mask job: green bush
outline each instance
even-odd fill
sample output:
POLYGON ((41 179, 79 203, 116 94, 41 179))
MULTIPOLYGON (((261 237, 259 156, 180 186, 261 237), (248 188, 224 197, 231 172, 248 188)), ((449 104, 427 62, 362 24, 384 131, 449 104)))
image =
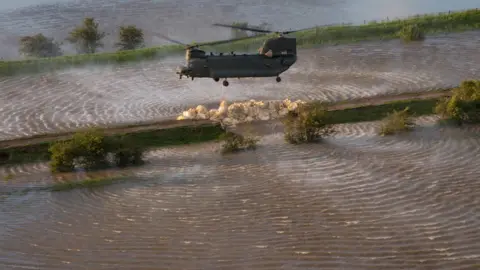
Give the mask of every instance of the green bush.
POLYGON ((415 24, 411 25, 405 25, 398 33, 398 35, 403 41, 408 42, 417 41, 421 41, 425 39, 425 34, 422 28, 415 24))
POLYGON ((328 112, 326 106, 320 102, 313 102, 315 103, 304 104, 300 104, 296 112, 290 111, 286 117, 282 119, 284 126, 284 137, 286 141, 293 144, 306 143, 316 141, 322 138, 334 134, 334 129, 330 112, 328 112))
POLYGON ((222 151, 221 149, 222 154, 231 153, 240 151, 245 150, 252 150, 256 149, 257 144, 259 140, 259 139, 252 136, 245 136, 231 132, 227 131, 220 136, 220 138, 223 142, 222 147, 222 151))
POLYGON ((457 124, 468 123, 480 123, 480 80, 467 80, 462 82, 460 86, 452 90, 452 96, 448 98, 443 99, 438 102, 435 108, 435 113, 439 114, 443 119, 450 120, 457 124))
POLYGON ((114 166, 123 167, 130 165, 137 165, 142 164, 142 149, 136 147, 131 143, 122 137, 120 138, 106 138, 103 133, 97 130, 91 130, 86 132, 77 133, 69 141, 61 141, 53 143, 49 149, 51 156, 50 166, 52 172, 72 172, 76 167, 80 167, 88 171, 92 170, 101 169, 114 165, 114 166), (113 153, 113 163, 108 161, 108 153, 113 153))
POLYGON ((415 127, 415 124, 411 115, 408 107, 401 111, 394 110, 393 113, 388 114, 388 116, 384 119, 384 123, 381 126, 379 134, 383 136, 388 135, 392 135, 398 133, 409 131, 415 127))
POLYGON ((75 149, 71 141, 62 141, 54 143, 49 149, 50 154, 51 152, 51 156, 50 167, 52 172, 69 172, 74 170, 75 166, 74 162, 76 154, 75 149))
POLYGON ((107 165, 107 155, 109 148, 107 144, 108 143, 104 135, 100 131, 96 130, 93 130, 85 132, 77 133, 72 137, 71 142, 75 150, 74 155, 75 153, 76 162, 78 165, 86 170, 91 170, 105 168, 107 165))

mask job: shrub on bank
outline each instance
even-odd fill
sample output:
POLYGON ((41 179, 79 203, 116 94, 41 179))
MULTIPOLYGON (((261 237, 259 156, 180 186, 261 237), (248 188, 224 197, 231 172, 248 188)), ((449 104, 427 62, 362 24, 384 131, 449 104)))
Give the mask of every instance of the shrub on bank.
POLYGON ((480 123, 480 80, 466 80, 461 83, 460 86, 452 90, 452 96, 441 100, 437 104, 435 108, 435 112, 440 115, 443 119, 452 121, 457 124, 468 123, 480 123))
POLYGON ((415 126, 414 120, 413 120, 412 116, 409 111, 408 107, 401 111, 397 111, 395 110, 386 117, 385 118, 380 128, 379 135, 385 136, 387 135, 391 135, 412 130, 415 126))
POLYGON ((244 150, 252 150, 256 149, 257 144, 259 140, 259 139, 252 136, 246 136, 227 131, 221 135, 220 138, 223 141, 221 153, 224 154, 236 152, 244 150))
POLYGON ((105 137, 100 131, 94 130, 78 133, 69 140, 65 141, 60 141, 53 143, 49 149, 51 156, 50 166, 52 172, 70 172, 79 167, 88 171, 91 170, 101 169, 112 166, 124 167, 130 165, 137 165, 142 163, 142 150, 135 147, 126 140, 122 138, 113 138, 105 137), (108 155, 110 153, 114 155, 113 161, 109 160, 108 155))
POLYGON ((398 32, 398 36, 404 41, 406 42, 419 41, 423 41, 425 38, 425 34, 423 29, 421 29, 418 25, 414 24, 412 25, 407 25, 403 26, 401 30, 398 32))
POLYGON ((118 138, 112 138, 110 141, 110 145, 109 149, 112 149, 113 156, 113 160, 114 164, 118 167, 122 167, 142 165, 144 163, 143 156, 143 150, 139 147, 137 147, 135 143, 127 137, 123 136, 118 138))
POLYGON ((327 110, 326 106, 320 102, 312 102, 314 103, 300 104, 296 111, 291 111, 281 120, 284 125, 284 137, 287 142, 294 144, 313 142, 333 134, 334 132, 334 128, 332 122, 331 115, 327 110))

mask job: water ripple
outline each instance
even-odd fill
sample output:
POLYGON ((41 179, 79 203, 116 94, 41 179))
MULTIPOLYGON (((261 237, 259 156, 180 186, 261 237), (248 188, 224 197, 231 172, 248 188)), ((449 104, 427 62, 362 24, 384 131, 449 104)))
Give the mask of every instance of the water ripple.
POLYGON ((49 268, 56 265, 72 269, 90 267, 105 269, 147 269, 159 264, 174 268, 193 269, 253 268, 258 269, 342 269, 352 267, 359 269, 409 268, 468 269, 477 263, 480 249, 478 232, 480 176, 478 157, 480 153, 479 125, 463 129, 422 125, 411 133, 390 137, 379 137, 373 133, 378 123, 341 125, 339 135, 328 139, 323 144, 294 146, 284 144, 281 133, 264 136, 257 151, 240 153, 222 158, 217 152, 218 144, 208 144, 191 149, 184 147, 158 150, 148 154, 151 163, 135 173, 139 181, 129 181, 91 190, 85 189, 59 193, 46 192, 4 198, 1 208, 3 224, 0 235, 1 265, 7 268, 15 266, 49 268))

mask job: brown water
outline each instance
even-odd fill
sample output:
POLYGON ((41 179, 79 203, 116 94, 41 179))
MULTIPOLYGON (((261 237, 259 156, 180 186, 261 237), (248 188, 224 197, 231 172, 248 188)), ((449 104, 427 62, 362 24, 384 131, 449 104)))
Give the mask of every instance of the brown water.
MULTIPOLYGON (((321 145, 287 146, 279 133, 266 132, 257 151, 221 157, 216 143, 159 150, 146 155, 151 164, 131 172, 135 176, 125 182, 101 188, 52 193, 38 189, 52 182, 46 163, 0 167, 0 178, 13 173, 14 180, 0 182, 0 269, 348 269, 478 269, 480 260, 479 202, 480 178, 480 127, 442 128, 432 126, 435 117, 417 119, 420 126, 411 134, 383 138, 375 135, 379 123, 340 124, 338 134, 321 145)), ((0 139, 79 127, 94 123, 106 123, 153 119, 175 115, 188 106, 219 101, 221 97, 231 100, 256 98, 271 99, 294 98, 336 100, 393 92, 410 91, 455 85, 465 79, 479 77, 478 31, 428 39, 423 44, 403 46, 397 41, 378 43, 365 43, 302 51, 299 62, 284 75, 280 85, 269 79, 233 80, 227 89, 212 80, 178 81, 173 70, 183 59, 170 58, 156 63, 143 63, 127 67, 75 69, 50 74, 47 82, 37 76, 0 79, 0 139)), ((369 19, 378 15, 395 16, 468 7, 475 7, 477 1, 455 1, 450 4, 427 1, 386 1, 360 5, 347 1, 252 2, 236 1, 236 7, 227 1, 182 5, 163 1, 132 4, 130 0, 116 6, 115 18, 106 19, 112 28, 119 22, 134 22, 146 28, 167 30, 173 37, 184 40, 196 30, 207 40, 219 38, 229 32, 212 32, 207 25, 213 21, 230 19, 229 14, 237 14, 235 20, 251 19, 257 24, 265 20, 276 24, 277 28, 294 28, 334 22, 369 19), (194 16, 208 11, 213 16, 194 16), (188 28, 192 21, 199 29, 188 28)), ((23 31, 46 29, 61 36, 85 14, 108 14, 108 2, 96 1, 92 4, 85 1, 65 7, 48 6, 34 9, 25 9, 0 16, 0 29, 14 36, 23 31)), ((12 53, 6 46, 0 46, 0 52, 12 53)), ((150 43, 161 42, 150 33, 150 43)), ((4 42, 15 43, 4 35, 4 42)))
MULTIPOLYGON (((382 138, 374 134, 378 123, 339 125, 339 134, 321 145, 286 146, 280 134, 275 133, 264 137, 258 150, 222 157, 216 151, 219 146, 208 144, 202 147, 159 150, 148 154, 151 164, 135 172, 136 176, 127 182, 101 188, 55 193, 38 191, 22 194, 4 196, 0 205, 0 269, 9 269, 447 269, 477 269, 480 258, 479 210, 480 170, 480 147, 479 126, 462 129, 432 127, 432 118, 419 119, 420 127, 412 134, 382 138)), ((41 179, 47 168, 37 168, 31 179, 41 179)), ((2 184, 4 190, 13 186, 2 184)))
POLYGON ((222 97, 229 101, 244 100, 254 98, 275 100, 288 98, 295 99, 319 99, 333 101, 389 93, 415 91, 457 85, 464 79, 479 78, 480 72, 478 46, 480 39, 478 31, 431 38, 420 44, 405 45, 398 41, 353 44, 300 51, 298 62, 285 73, 281 83, 276 83, 274 78, 232 79, 228 89, 210 79, 180 80, 174 73, 174 68, 185 60, 178 58, 171 58, 153 62, 145 62, 124 67, 92 67, 88 69, 75 69, 60 71, 48 75, 46 80, 36 76, 1 78, 2 92, 0 99, 0 139, 64 130, 91 125, 157 119, 176 116, 189 107, 204 104, 219 103, 222 97))

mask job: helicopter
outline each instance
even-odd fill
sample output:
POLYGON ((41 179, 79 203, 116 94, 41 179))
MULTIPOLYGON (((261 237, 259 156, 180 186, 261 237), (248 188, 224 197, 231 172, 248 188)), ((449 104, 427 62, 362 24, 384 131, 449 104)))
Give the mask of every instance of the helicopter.
POLYGON ((229 85, 228 78, 265 77, 276 77, 276 82, 281 82, 280 74, 288 70, 297 60, 297 55, 296 38, 285 37, 286 34, 302 31, 307 29, 296 30, 292 31, 278 32, 250 27, 246 27, 222 24, 214 24, 212 25, 255 32, 264 33, 247 37, 217 41, 201 43, 190 45, 174 40, 162 35, 166 39, 172 42, 185 46, 185 56, 186 62, 185 66, 179 66, 176 71, 180 80, 184 76, 193 80, 196 78, 211 78, 216 82, 223 78, 223 86, 227 87, 229 85), (236 54, 233 52, 226 54, 220 53, 216 55, 211 52, 208 56, 205 51, 199 49, 200 46, 209 46, 256 38, 266 35, 270 33, 276 33, 278 37, 268 38, 260 49, 258 54, 236 54))

